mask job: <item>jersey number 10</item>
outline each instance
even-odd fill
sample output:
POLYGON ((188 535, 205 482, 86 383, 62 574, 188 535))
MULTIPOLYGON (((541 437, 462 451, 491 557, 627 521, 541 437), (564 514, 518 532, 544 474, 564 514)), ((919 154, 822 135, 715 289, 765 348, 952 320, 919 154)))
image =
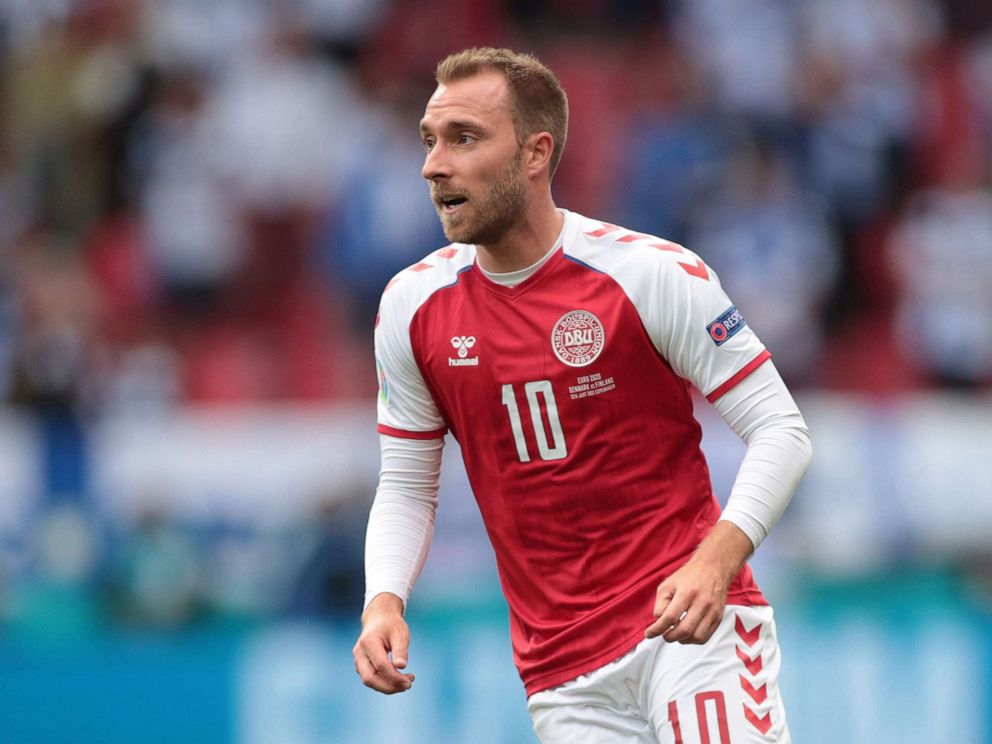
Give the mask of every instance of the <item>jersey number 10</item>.
MULTIPOLYGON (((524 390, 530 412, 530 417, 540 457, 544 460, 557 460, 567 458, 567 449, 552 385, 549 379, 524 383, 524 390), (546 429, 542 414, 542 408, 538 399, 539 395, 543 396, 548 425, 546 429)), ((503 384, 502 389, 502 404, 507 407, 518 457, 521 462, 527 462, 531 460, 524 434, 522 422, 514 390, 512 384, 503 384)))

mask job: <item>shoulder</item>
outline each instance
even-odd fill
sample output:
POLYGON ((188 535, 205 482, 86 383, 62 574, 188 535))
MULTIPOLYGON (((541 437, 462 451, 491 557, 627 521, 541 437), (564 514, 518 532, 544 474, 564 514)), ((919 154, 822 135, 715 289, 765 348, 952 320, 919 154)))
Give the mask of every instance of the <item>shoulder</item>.
POLYGON ((565 246, 566 255, 610 276, 621 284, 634 286, 657 285, 659 281, 668 284, 701 282, 719 285, 719 279, 697 254, 679 244, 658 236, 639 232, 621 226, 571 213, 570 233, 565 246))
POLYGON ((474 245, 450 244, 429 254, 419 261, 407 267, 394 275, 384 288, 380 303, 380 314, 407 316, 407 321, 436 291, 457 283, 459 274, 473 265, 476 253, 474 245))

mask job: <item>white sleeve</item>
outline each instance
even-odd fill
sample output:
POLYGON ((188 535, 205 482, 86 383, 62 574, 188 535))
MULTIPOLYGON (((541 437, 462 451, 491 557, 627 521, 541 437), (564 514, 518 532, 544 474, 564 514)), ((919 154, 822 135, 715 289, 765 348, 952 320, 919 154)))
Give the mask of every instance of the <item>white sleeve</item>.
POLYGON ((721 518, 738 526, 757 548, 781 516, 810 461, 812 450, 808 428, 792 397, 772 362, 767 360, 761 366, 716 400, 713 405, 748 447, 721 518))
POLYGON ((670 250, 647 249, 646 260, 637 261, 634 253, 622 271, 628 277, 626 287, 655 346, 678 376, 688 380, 713 403, 771 356, 723 289, 718 276, 695 254, 681 246, 665 243, 670 250))
POLYGON ((378 594, 388 592, 400 597, 405 605, 424 564, 433 538, 442 453, 444 440, 439 438, 426 440, 380 435, 381 467, 379 483, 370 513, 366 536, 365 555, 366 586, 365 607, 378 594))
POLYGON ((411 318, 419 300, 419 295, 408 296, 410 288, 401 284, 383 293, 374 335, 375 356, 379 386, 377 405, 378 428, 380 433, 409 438, 429 440, 443 437, 447 430, 445 422, 417 365, 410 335, 411 318))

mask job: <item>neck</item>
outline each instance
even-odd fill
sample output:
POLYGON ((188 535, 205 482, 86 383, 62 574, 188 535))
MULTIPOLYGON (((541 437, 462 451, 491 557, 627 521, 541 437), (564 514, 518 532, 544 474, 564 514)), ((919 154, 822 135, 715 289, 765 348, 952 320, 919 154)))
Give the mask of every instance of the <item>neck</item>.
POLYGON ((500 242, 487 245, 476 245, 479 265, 485 270, 492 273, 505 273, 521 270, 535 263, 546 254, 561 231, 564 218, 556 209, 549 193, 545 196, 531 204, 520 221, 510 229, 500 242))

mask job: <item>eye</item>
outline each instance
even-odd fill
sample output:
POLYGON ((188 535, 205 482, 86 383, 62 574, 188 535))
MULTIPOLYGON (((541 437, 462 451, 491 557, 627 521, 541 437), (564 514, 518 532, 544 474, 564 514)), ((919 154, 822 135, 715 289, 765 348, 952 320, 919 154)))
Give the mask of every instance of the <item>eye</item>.
POLYGON ((469 144, 477 140, 477 138, 471 134, 467 133, 463 133, 458 136, 458 144, 469 144))
POLYGON ((426 152, 430 152, 436 144, 436 139, 433 137, 423 137, 421 140, 423 148, 426 152))

